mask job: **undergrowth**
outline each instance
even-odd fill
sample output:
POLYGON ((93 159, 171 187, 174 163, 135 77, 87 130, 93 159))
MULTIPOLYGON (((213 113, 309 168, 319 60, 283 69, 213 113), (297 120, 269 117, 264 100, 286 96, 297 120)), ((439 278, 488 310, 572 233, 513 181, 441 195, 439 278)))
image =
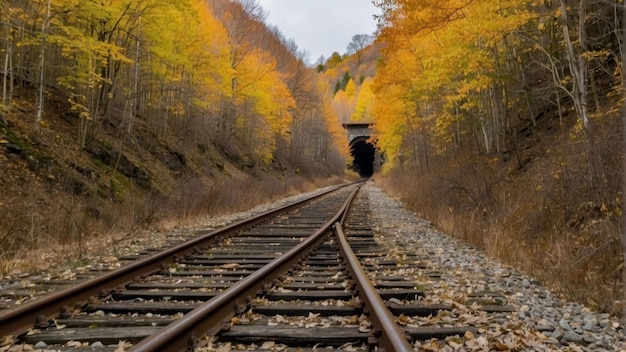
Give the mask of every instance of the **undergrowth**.
POLYGON ((526 164, 519 168, 505 157, 468 154, 456 154, 454 158, 442 160, 426 171, 409 167, 397 168, 388 175, 376 177, 377 185, 398 197, 410 208, 436 224, 439 229, 538 279, 545 285, 567 298, 581 302, 597 310, 618 314, 622 311, 621 277, 623 268, 620 239, 621 193, 621 142, 619 116, 607 116, 593 122, 596 127, 592 136, 564 125, 551 133, 538 131, 532 146, 525 151, 526 164))
POLYGON ((50 204, 37 201, 37 191, 25 191, 23 205, 8 207, 0 207, 0 218, 4 219, 0 224, 0 276, 16 272, 33 272, 45 267, 44 259, 50 250, 60 250, 66 252, 60 255, 62 261, 81 260, 87 253, 86 242, 116 234, 117 239, 132 236, 140 230, 151 229, 161 231, 191 223, 203 217, 221 215, 244 210, 281 198, 341 182, 338 178, 329 178, 314 181, 301 176, 295 176, 282 179, 271 176, 260 178, 230 179, 209 183, 196 178, 182 178, 172 190, 166 193, 134 191, 124 198, 112 203, 99 203, 97 207, 86 197, 60 197, 57 201, 54 212, 50 213, 50 204))

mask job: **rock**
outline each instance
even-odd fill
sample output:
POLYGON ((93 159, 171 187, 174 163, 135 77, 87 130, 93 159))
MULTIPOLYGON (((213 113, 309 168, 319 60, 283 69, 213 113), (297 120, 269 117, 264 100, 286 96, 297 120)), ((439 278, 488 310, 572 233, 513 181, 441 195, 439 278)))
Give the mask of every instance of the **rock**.
POLYGON ((92 343, 90 347, 95 348, 104 348, 104 346, 100 341, 96 341, 92 343))
POLYGON ((562 319, 559 323, 559 325, 563 330, 567 331, 571 331, 572 329, 567 321, 563 320, 562 319))
POLYGON ((590 344, 596 342, 596 339, 592 336, 588 334, 586 334, 582 336, 583 341, 590 344))
POLYGON ((548 325, 540 325, 536 327, 539 332, 553 332, 555 329, 555 327, 548 325))
POLYGON ((610 326, 611 323, 610 320, 602 318, 603 319, 598 322, 600 323, 598 323, 601 328, 605 328, 609 326, 610 326))
POLYGON ((560 347, 561 345, 560 340, 554 337, 550 337, 549 340, 551 344, 557 347, 560 347))
POLYGON ((601 348, 607 349, 610 348, 610 347, 612 343, 605 338, 603 338, 603 339, 595 343, 601 348))
POLYGON ((539 310, 533 309, 531 312, 531 316, 536 319, 540 319, 543 318, 543 312, 539 310))
POLYGON ((558 330, 555 330, 549 335, 553 338, 560 341, 561 337, 563 336, 561 331, 557 329, 558 330))
POLYGON ((501 325, 506 324, 504 323, 508 322, 508 319, 503 317, 498 317, 498 318, 493 319, 494 323, 501 325))
POLYGON ((605 327, 602 331, 602 333, 608 336, 614 336, 616 335, 616 331, 609 327, 605 327))
POLYGON ((523 279, 521 285, 525 288, 529 288, 531 284, 531 282, 527 279, 523 279))
POLYGON ((37 342, 34 346, 35 349, 45 349, 49 346, 45 343, 46 342, 41 341, 37 342))
POLYGON ((581 336, 578 334, 571 332, 566 332, 563 337, 563 341, 568 342, 577 343, 577 344, 582 342, 583 340, 582 336, 581 336))

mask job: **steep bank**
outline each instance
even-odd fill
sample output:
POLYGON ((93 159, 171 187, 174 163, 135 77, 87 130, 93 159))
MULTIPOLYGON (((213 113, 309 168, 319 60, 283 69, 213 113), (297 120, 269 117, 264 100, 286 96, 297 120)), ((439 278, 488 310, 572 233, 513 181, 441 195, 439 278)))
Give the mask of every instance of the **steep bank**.
POLYGON ((24 88, 15 93, 16 108, 0 126, 0 272, 12 271, 17 266, 29 264, 13 260, 23 257, 24 251, 68 244, 75 252, 67 257, 80 258, 84 250, 84 243, 87 239, 113 233, 128 233, 150 227, 166 227, 186 222, 196 217, 226 213, 247 208, 273 199, 337 181, 327 178, 339 172, 323 165, 292 165, 285 161, 276 161, 265 167, 233 144, 189 145, 188 141, 178 138, 158 139, 140 125, 132 136, 120 134, 118 128, 104 126, 95 138, 82 149, 75 143, 79 119, 61 94, 49 96, 46 102, 45 124, 38 136, 33 130, 34 112, 34 89, 24 88))

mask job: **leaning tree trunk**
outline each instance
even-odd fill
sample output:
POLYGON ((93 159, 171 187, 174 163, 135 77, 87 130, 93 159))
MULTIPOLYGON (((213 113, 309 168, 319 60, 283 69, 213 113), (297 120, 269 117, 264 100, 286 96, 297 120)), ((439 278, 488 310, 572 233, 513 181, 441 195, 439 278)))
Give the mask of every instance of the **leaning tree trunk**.
POLYGON ((587 60, 585 55, 586 47, 585 19, 586 13, 586 4, 585 0, 580 0, 578 39, 581 51, 577 57, 574 49, 574 45, 571 39, 569 29, 567 8, 565 0, 560 0, 561 10, 561 17, 563 24, 563 31, 566 48, 566 52, 569 66, 573 80, 573 101, 578 115, 582 122, 585 129, 589 128, 589 121, 587 107, 587 60))

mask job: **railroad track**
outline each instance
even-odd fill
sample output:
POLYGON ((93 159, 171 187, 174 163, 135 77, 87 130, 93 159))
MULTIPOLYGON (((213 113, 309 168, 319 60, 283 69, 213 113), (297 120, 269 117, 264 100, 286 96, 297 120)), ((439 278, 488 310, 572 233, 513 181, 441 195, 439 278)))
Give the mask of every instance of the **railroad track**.
POLYGON ((377 243, 368 221, 369 206, 365 197, 358 197, 352 206, 358 187, 353 185, 317 197, 306 205, 294 205, 242 222, 197 238, 88 281, 17 308, 0 313, 0 335, 18 335, 17 342, 62 351, 88 347, 95 351, 223 351, 231 349, 264 350, 314 350, 318 347, 350 348, 356 350, 413 351, 411 341, 479 333, 474 326, 407 326, 405 317, 433 316, 456 308, 449 305, 423 303, 424 290, 409 273, 430 271, 420 260, 404 253, 400 261, 377 243))

